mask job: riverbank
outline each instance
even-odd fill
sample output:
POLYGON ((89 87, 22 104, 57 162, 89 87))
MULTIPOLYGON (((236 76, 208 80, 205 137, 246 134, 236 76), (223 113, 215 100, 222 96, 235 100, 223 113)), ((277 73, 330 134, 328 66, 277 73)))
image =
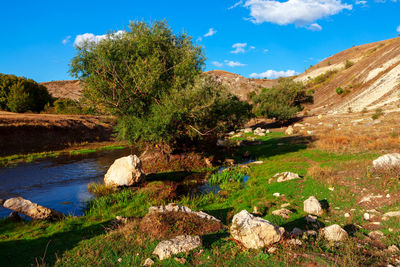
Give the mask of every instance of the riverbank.
POLYGON ((22 114, 0 111, 0 157, 9 156, 19 154, 27 154, 67 149, 72 147, 77 144, 113 141, 112 130, 114 119, 106 116, 72 115, 40 114, 22 114))
POLYGON ((90 200, 84 217, 67 217, 59 222, 41 222, 37 221, 14 223, 3 219, 0 223, 0 260, 4 265, 23 266, 34 264, 42 264, 62 266, 116 266, 141 266, 147 258, 151 258, 157 265, 170 266, 184 265, 223 266, 297 266, 301 265, 320 266, 380 266, 395 265, 400 258, 400 253, 387 251, 388 246, 400 246, 400 217, 383 218, 386 212, 400 210, 400 188, 398 184, 398 175, 394 173, 377 173, 372 168, 372 161, 383 153, 376 149, 375 141, 368 138, 379 132, 396 145, 400 136, 391 134, 394 128, 389 125, 394 119, 388 116, 368 130, 364 125, 371 122, 366 118, 362 125, 354 126, 352 120, 343 118, 311 118, 294 127, 295 135, 287 136, 283 133, 284 129, 262 136, 246 133, 234 138, 234 143, 247 140, 244 145, 236 148, 231 156, 237 163, 251 157, 260 164, 249 164, 245 171, 249 177, 246 183, 230 181, 221 186, 219 191, 196 194, 179 192, 177 182, 185 183, 187 177, 210 169, 198 167, 193 170, 177 167, 173 170, 161 169, 149 176, 147 182, 140 187, 128 188, 90 200), (288 234, 296 227, 305 231, 314 230, 316 235, 298 237, 299 242, 290 243, 290 237, 264 249, 248 250, 231 238, 229 228, 202 236, 203 246, 188 253, 182 253, 170 259, 159 261, 152 253, 155 247, 161 240, 144 234, 139 227, 140 221, 147 213, 149 207, 168 204, 172 202, 187 206, 196 211, 203 211, 221 220, 224 224, 229 226, 234 215, 244 209, 284 228, 288 234), (303 202, 313 195, 321 202, 326 204, 324 213, 318 217, 315 226, 306 222, 306 213, 303 209, 303 202), (338 223, 347 232, 350 238, 338 243, 331 243, 323 238, 320 228, 338 223), (300 179, 279 183, 271 179, 276 173, 291 172, 300 174, 300 179), (291 213, 285 218, 273 213, 285 206, 291 213), (115 224, 116 215, 127 218, 127 222, 115 224), (335 136, 329 132, 337 129, 340 122, 341 133, 335 136), (350 130, 366 136, 351 138, 350 130), (347 141, 346 149, 340 149, 339 142, 347 141), (373 231, 380 231, 383 236, 373 237, 373 231), (371 146, 359 145, 363 141, 371 146))

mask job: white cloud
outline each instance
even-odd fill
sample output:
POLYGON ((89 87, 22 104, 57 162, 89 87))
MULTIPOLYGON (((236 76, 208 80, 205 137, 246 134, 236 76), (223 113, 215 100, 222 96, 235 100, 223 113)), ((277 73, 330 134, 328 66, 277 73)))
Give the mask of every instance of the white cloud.
POLYGON ((273 79, 281 77, 286 77, 298 75, 299 73, 293 70, 282 71, 268 70, 262 73, 254 73, 250 74, 250 77, 255 78, 268 78, 273 79))
POLYGON ((97 43, 104 39, 108 37, 119 36, 125 33, 125 31, 118 31, 110 35, 106 34, 102 35, 95 35, 92 33, 85 33, 81 35, 77 35, 74 42, 74 46, 78 47, 82 46, 85 42, 93 43, 97 43))
POLYGON ((269 51, 269 49, 264 49, 263 51, 264 53, 268 53, 269 51))
POLYGON ((237 67, 246 66, 246 64, 243 64, 239 62, 224 60, 226 61, 224 61, 227 66, 232 67, 237 67))
POLYGON ((65 45, 70 42, 71 36, 69 36, 65 37, 62 41, 62 44, 65 45))
POLYGON ((217 67, 222 67, 223 65, 223 63, 217 61, 213 61, 212 64, 217 67))
POLYGON ((321 31, 322 29, 322 28, 319 24, 315 23, 312 24, 306 27, 308 30, 315 31, 321 31))
POLYGON ((367 3, 367 1, 363 1, 363 0, 360 1, 356 0, 355 4, 356 2, 356 5, 366 5, 367 3))
POLYGON ((212 28, 210 28, 208 32, 203 36, 205 37, 209 37, 214 35, 218 32, 214 29, 212 28))
POLYGON ((249 49, 252 50, 256 49, 256 47, 254 46, 250 46, 249 49))
POLYGON ((250 9, 251 22, 259 24, 266 22, 274 23, 280 25, 296 24, 296 26, 304 27, 313 23, 317 20, 326 17, 334 15, 346 9, 348 10, 352 10, 352 5, 344 3, 340 0, 290 0, 283 2, 272 0, 249 0, 245 2, 244 6, 250 9))
POLYGON ((399 25, 396 30, 397 30, 397 31, 400 35, 400 25, 399 25))
POLYGON ((242 4, 243 4, 243 0, 241 0, 235 3, 235 4, 228 8, 228 10, 230 10, 237 7, 238 6, 242 4))
POLYGON ((245 52, 245 48, 247 45, 247 43, 236 43, 232 45, 233 46, 231 47, 236 49, 230 52, 236 54, 240 53, 244 53, 245 52))

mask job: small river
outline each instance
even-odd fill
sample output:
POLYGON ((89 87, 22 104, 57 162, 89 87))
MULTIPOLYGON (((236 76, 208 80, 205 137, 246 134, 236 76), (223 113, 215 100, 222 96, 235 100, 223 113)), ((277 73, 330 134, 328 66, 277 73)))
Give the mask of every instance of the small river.
MULTIPOLYGON (((20 164, 14 167, 0 168, 0 198, 4 200, 13 197, 20 196, 33 202, 59 211, 65 214, 69 214, 79 216, 84 214, 85 202, 93 197, 87 190, 87 185, 92 182, 99 182, 103 181, 104 175, 115 159, 125 156, 130 155, 130 149, 97 152, 83 155, 66 156, 38 161, 30 163, 20 164)), ((0 218, 7 217, 12 211, 0 206, 0 218)))

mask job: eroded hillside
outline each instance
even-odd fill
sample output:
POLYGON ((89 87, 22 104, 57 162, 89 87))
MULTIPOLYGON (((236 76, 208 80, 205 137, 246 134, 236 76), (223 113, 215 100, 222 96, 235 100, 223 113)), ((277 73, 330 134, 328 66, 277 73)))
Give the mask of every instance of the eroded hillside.
POLYGON ((350 48, 326 59, 317 65, 312 67, 295 79, 307 83, 315 90, 315 102, 311 109, 315 112, 342 113, 353 111, 358 112, 366 109, 371 110, 382 108, 389 110, 397 109, 400 102, 399 94, 400 92, 400 37, 388 40, 382 41, 350 48), (339 87, 343 89, 343 93, 339 95, 335 90, 339 87))

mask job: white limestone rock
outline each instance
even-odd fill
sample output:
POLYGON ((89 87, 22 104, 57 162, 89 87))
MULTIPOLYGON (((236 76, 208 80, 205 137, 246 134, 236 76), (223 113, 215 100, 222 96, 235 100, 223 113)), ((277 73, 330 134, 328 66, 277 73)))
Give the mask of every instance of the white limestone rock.
POLYGON ((143 182, 145 179, 145 175, 142 169, 142 163, 140 159, 135 155, 131 155, 129 156, 120 158, 114 161, 115 162, 111 165, 104 178, 105 185, 118 186, 131 186, 135 184, 143 182))

